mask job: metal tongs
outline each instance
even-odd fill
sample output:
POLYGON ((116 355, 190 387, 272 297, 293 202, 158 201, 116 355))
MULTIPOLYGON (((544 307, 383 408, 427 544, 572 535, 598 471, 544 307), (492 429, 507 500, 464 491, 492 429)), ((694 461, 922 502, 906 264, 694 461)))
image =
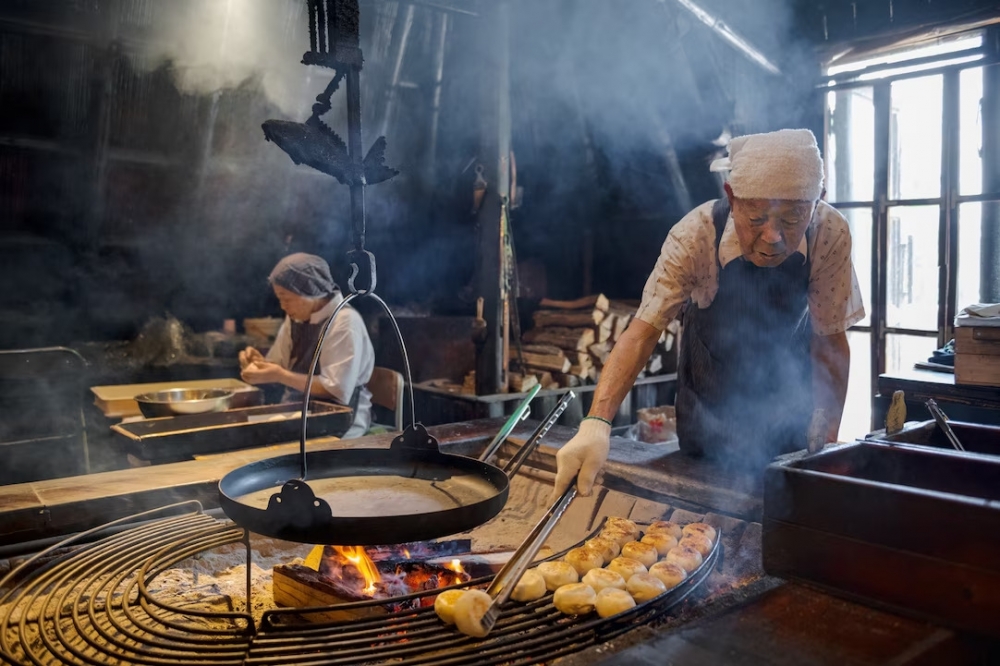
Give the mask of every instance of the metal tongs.
MULTIPOLYGON (((488 462, 504 442, 519 422, 527 418, 530 412, 530 402, 537 394, 541 388, 541 384, 536 384, 527 394, 514 410, 497 434, 483 452, 479 459, 482 462, 488 462)), ((560 414, 564 410, 560 410, 560 414)))
POLYGON ((964 448, 960 441, 948 422, 948 418, 943 412, 934 399, 928 399, 925 404, 938 426, 946 436, 952 446, 958 451, 965 452, 964 448))
MULTIPOLYGON (((479 623, 487 634, 493 629, 500 615, 502 607, 509 599, 517 583, 526 571, 533 563, 538 552, 561 517, 577 494, 575 479, 567 489, 554 503, 542 517, 519 547, 512 557, 496 576, 486 592, 493 600, 488 610, 479 623)), ((570 390, 560 401, 545 421, 507 465, 516 469, 523 461, 518 459, 523 451, 530 451, 534 442, 547 432, 572 400, 577 396, 570 390)))

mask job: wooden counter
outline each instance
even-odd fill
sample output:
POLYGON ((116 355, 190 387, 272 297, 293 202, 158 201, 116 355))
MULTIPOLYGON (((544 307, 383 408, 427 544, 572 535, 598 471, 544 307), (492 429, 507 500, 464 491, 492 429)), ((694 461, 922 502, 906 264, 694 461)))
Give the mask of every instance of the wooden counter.
POLYGON ((609 655, 609 647, 595 648, 554 662, 554 666, 616 665, 643 666, 720 666, 726 664, 788 666, 974 666, 1000 663, 1000 644, 835 597, 805 586, 765 578, 756 594, 750 592, 742 602, 728 608, 725 603, 698 609, 699 618, 677 626, 666 625, 626 635, 618 643, 630 643, 609 655))
POLYGON ((880 375, 878 381, 878 391, 874 401, 873 419, 876 430, 884 426, 886 414, 894 392, 900 390, 905 392, 908 421, 924 421, 932 418, 925 406, 926 399, 933 398, 951 419, 970 422, 1000 425, 1000 388, 956 384, 954 374, 914 368, 880 375))
MULTIPOLYGON (((999 647, 951 630, 828 595, 824 592, 767 577, 715 602, 692 606, 661 626, 640 628, 604 645, 553 662, 562 666, 619 664, 697 666, 728 664, 773 664, 781 666, 880 664, 899 666, 942 664, 961 665, 1000 663, 999 647)), ((217 480, 231 469, 261 458, 295 452, 297 442, 264 449, 223 454, 187 462, 0 487, 0 544, 11 544, 80 530, 141 511, 191 499, 201 500, 206 508, 217 506, 217 480)), ((604 487, 641 498, 658 498, 678 509, 706 511, 752 520, 762 504, 757 483, 752 478, 734 476, 704 461, 688 458, 669 445, 649 445, 615 438, 603 480, 604 487)), ((473 454, 497 431, 503 420, 491 419, 429 428, 448 452, 473 454)), ((573 429, 555 426, 529 462, 531 468, 551 471, 554 452, 572 436, 573 429)), ((387 447, 392 435, 382 435, 352 440, 316 440, 310 445, 317 449, 341 447, 387 447)), ((519 424, 512 438, 528 437, 537 423, 529 421, 519 424)), ((545 498, 535 497, 539 505, 521 507, 526 518, 539 510, 545 498)))

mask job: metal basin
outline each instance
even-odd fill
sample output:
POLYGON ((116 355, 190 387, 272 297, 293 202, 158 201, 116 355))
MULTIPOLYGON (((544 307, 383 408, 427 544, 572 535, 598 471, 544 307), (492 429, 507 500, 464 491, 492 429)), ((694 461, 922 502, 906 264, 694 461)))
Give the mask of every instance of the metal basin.
POLYGON ((135 399, 143 415, 148 418, 193 414, 224 411, 228 409, 234 395, 234 391, 227 389, 204 389, 176 388, 136 395, 135 399))

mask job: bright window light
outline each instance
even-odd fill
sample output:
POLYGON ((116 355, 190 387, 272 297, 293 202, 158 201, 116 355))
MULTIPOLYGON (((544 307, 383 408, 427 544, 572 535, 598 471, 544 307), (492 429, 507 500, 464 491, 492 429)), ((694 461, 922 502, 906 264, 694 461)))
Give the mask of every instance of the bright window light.
MULTIPOLYGON (((865 69, 872 66, 896 63, 904 63, 911 60, 935 56, 944 56, 961 51, 983 47, 983 37, 981 33, 974 33, 960 38, 937 42, 931 45, 905 49, 871 58, 838 65, 833 65, 826 68, 826 76, 833 77, 865 69)), ((981 58, 981 54, 952 59, 945 58, 931 63, 891 69, 870 74, 861 78, 868 80, 939 66, 945 64, 966 62, 981 58)))

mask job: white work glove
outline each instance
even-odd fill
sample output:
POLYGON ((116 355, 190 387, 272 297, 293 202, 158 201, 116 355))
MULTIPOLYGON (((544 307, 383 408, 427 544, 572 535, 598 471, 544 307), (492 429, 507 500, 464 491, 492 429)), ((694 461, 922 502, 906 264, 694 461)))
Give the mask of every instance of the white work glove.
POLYGON ((576 477, 579 495, 587 496, 591 494, 597 475, 607 459, 609 452, 611 426, 600 420, 590 418, 583 420, 576 435, 557 452, 557 471, 553 498, 553 502, 565 492, 576 477))

